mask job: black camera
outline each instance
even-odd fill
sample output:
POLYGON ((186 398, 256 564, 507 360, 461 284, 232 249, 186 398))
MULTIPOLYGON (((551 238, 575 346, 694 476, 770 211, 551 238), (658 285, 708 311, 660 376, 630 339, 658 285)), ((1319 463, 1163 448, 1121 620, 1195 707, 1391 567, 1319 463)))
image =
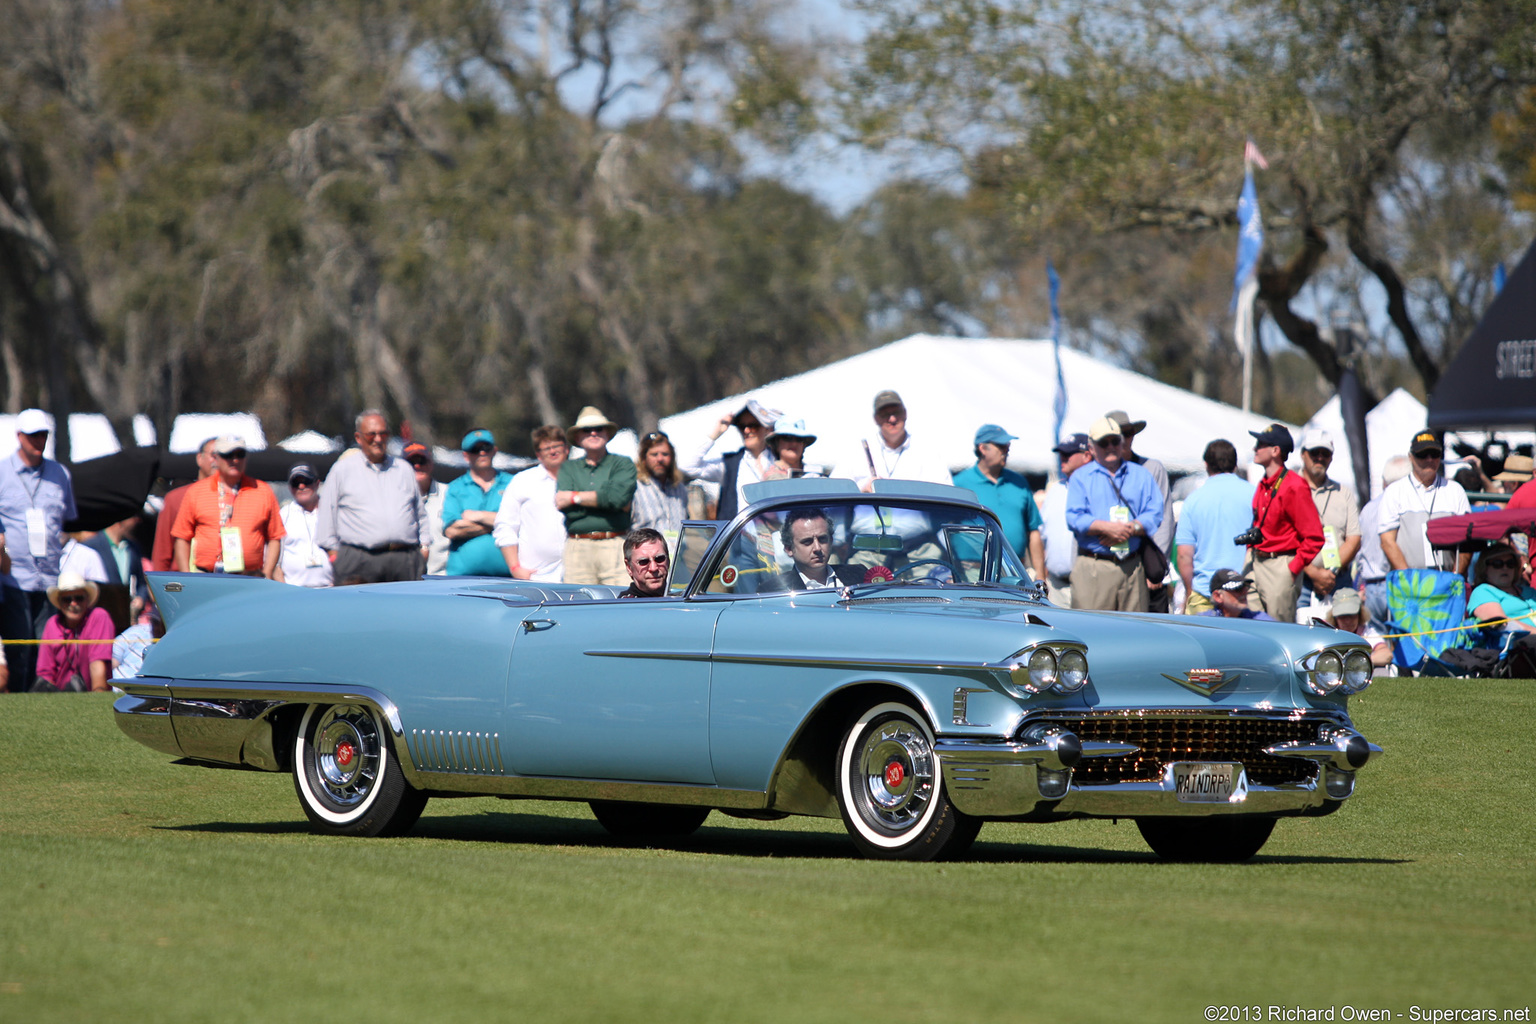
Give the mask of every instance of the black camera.
POLYGON ((1261 530, 1257 527, 1252 527, 1233 538, 1233 544, 1241 546, 1256 546, 1262 542, 1263 538, 1261 530))

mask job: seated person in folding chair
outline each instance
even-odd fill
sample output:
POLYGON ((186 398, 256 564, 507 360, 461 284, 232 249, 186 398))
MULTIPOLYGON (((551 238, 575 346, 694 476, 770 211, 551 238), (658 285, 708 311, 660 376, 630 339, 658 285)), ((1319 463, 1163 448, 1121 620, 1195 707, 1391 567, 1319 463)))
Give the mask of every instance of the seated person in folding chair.
POLYGON ((1393 660, 1392 648, 1381 631, 1371 622, 1369 609, 1365 606, 1358 592, 1351 588, 1339 588, 1334 593, 1330 611, 1325 618, 1328 623, 1337 629, 1358 635, 1371 645, 1371 659, 1374 667, 1381 668, 1391 665, 1393 660))
POLYGON ((1536 590, 1525 583, 1520 556, 1508 543, 1498 543, 1490 547, 1479 560, 1473 574, 1473 589, 1468 599, 1469 617, 1484 623, 1494 623, 1493 628, 1515 632, 1536 633, 1536 590))

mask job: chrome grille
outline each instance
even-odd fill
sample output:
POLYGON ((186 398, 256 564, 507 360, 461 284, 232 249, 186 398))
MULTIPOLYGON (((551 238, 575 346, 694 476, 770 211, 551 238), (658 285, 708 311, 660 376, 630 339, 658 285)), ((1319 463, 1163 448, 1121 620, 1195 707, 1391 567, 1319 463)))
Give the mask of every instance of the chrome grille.
POLYGON ((1238 762, 1244 764, 1249 782, 1260 786, 1311 781, 1319 769, 1314 761, 1264 755, 1263 748, 1275 743, 1295 740, 1318 741, 1322 723, 1317 719, 1201 717, 1174 714, 1132 713, 1124 715, 1099 715, 1048 719, 1071 730, 1082 740, 1125 742, 1139 746, 1138 752, 1123 757, 1084 758, 1073 771, 1073 784, 1086 785, 1160 781, 1165 763, 1176 761, 1238 762))

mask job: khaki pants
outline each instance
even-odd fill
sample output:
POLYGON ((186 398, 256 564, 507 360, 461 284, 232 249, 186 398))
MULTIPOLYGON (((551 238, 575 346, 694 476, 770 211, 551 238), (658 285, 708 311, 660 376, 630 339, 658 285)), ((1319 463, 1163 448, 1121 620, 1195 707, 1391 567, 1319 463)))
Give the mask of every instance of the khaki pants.
POLYGON ((563 557, 563 582, 581 584, 602 584, 626 586, 631 582, 625 569, 623 559, 623 537, 606 539, 566 539, 563 557))
POLYGON ((1252 576, 1255 582, 1249 593, 1248 604, 1251 609, 1264 611, 1280 622, 1294 622, 1300 591, 1299 577, 1291 575, 1288 567, 1293 556, 1282 555, 1272 558, 1254 558, 1252 576))
POLYGON ((1048 574, 1048 594, 1050 602, 1058 607, 1067 608, 1072 607, 1071 602, 1072 593, 1070 577, 1060 577, 1048 574))
POLYGON ((1141 558, 1137 555, 1119 563, 1096 559, 1080 553, 1075 562, 1071 576, 1071 608, 1145 612, 1148 608, 1149 595, 1141 558))

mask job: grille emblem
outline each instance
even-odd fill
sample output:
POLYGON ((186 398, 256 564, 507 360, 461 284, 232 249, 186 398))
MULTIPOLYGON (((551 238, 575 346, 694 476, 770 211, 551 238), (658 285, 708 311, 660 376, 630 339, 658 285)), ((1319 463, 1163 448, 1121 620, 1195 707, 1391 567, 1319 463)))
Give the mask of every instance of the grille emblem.
POLYGON ((1220 669, 1189 669, 1183 678, 1164 673, 1163 677, 1202 695, 1209 697, 1218 689, 1227 684, 1236 680, 1237 676, 1225 674, 1220 669))

